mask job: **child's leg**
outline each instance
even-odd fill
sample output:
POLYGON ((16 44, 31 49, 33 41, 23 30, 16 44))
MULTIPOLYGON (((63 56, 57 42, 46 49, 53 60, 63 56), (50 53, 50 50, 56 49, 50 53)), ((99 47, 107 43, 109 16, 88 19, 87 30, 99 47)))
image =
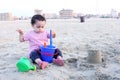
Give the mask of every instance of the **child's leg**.
POLYGON ((60 58, 62 59, 63 56, 61 51, 57 48, 55 51, 54 57, 55 59, 60 58))
POLYGON ((64 64, 64 63, 62 59, 63 55, 62 57, 62 52, 58 49, 56 49, 55 52, 55 54, 53 58, 53 63, 58 64, 56 65, 63 66, 64 64))
POLYGON ((41 60, 40 54, 38 50, 35 50, 30 53, 30 58, 31 58, 33 62, 37 63, 40 67, 41 69, 45 69, 43 68, 47 67, 48 63, 41 60))

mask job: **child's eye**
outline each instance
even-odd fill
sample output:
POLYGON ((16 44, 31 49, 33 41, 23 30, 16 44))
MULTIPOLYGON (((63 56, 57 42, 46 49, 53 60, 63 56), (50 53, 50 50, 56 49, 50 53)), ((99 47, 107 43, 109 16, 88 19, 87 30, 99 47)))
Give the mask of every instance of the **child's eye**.
POLYGON ((35 26, 38 28, 45 28, 42 26, 35 26))

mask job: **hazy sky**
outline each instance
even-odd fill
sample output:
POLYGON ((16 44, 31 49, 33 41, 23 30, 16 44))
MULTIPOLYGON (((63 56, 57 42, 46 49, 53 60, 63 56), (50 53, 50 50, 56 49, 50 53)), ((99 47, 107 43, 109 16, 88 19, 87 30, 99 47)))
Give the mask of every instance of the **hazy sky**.
POLYGON ((23 15, 21 16, 32 16, 34 13, 34 9, 39 9, 43 10, 44 13, 57 13, 57 15, 59 11, 64 8, 65 9, 72 9, 75 11, 73 12, 80 13, 86 13, 84 14, 91 13, 95 14, 98 13, 103 14, 110 13, 111 9, 114 9, 118 11, 119 13, 120 11, 120 0, 0 0, 0 13, 5 12, 9 12, 13 13, 13 15, 19 16, 23 15))

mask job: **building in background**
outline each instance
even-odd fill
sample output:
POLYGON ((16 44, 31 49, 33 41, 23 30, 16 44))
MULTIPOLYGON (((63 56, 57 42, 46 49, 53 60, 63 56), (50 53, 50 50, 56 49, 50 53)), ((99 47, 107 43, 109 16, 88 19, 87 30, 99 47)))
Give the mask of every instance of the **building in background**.
POLYGON ((14 18, 12 15, 12 13, 0 13, 0 21, 7 21, 15 19, 14 18))
POLYGON ((13 20, 19 20, 19 17, 15 16, 14 15, 13 20))
POLYGON ((70 19, 68 18, 73 18, 73 10, 69 9, 64 9, 59 11, 60 18, 67 18, 70 19))
POLYGON ((111 17, 114 18, 118 17, 117 11, 113 9, 111 11, 111 17))
POLYGON ((77 18, 78 17, 78 13, 73 13, 73 18, 77 18))
POLYGON ((120 19, 120 13, 119 11, 118 16, 120 19))
POLYGON ((57 14, 53 13, 44 13, 43 16, 48 19, 54 19, 58 18, 57 14))
POLYGON ((34 14, 38 14, 43 15, 42 10, 36 9, 34 10, 34 14))

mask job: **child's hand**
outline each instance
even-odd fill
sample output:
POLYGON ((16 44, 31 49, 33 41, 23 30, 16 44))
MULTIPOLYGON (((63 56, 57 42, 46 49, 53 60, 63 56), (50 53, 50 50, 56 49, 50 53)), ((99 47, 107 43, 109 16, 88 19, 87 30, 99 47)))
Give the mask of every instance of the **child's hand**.
MULTIPOLYGON (((52 32, 52 37, 55 38, 56 36, 56 34, 53 30, 52 32)), ((50 34, 48 34, 47 37, 50 38, 50 34)))
POLYGON ((53 38, 57 37, 56 36, 56 34, 53 30, 52 33, 53 38))
POLYGON ((19 32, 20 35, 24 35, 24 32, 20 29, 19 29, 15 31, 19 32))

